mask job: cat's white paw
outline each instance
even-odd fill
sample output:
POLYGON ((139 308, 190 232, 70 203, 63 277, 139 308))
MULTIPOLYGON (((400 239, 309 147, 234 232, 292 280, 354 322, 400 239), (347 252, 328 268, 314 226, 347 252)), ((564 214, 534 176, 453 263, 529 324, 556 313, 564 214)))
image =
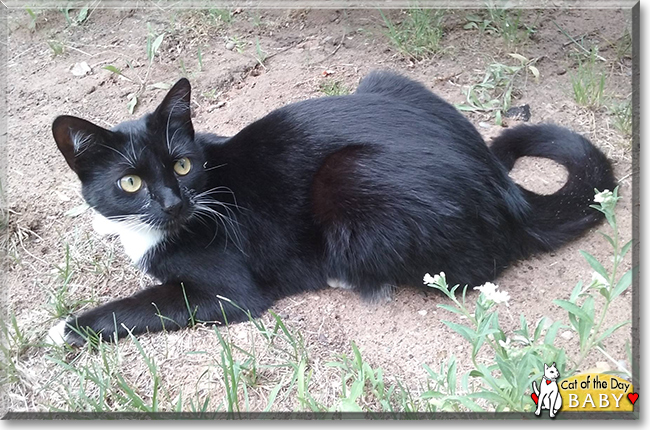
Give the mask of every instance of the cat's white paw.
POLYGON ((65 332, 66 324, 66 320, 63 320, 54 326, 50 328, 47 334, 46 338, 46 342, 52 345, 56 345, 58 346, 66 344, 66 336, 65 332))

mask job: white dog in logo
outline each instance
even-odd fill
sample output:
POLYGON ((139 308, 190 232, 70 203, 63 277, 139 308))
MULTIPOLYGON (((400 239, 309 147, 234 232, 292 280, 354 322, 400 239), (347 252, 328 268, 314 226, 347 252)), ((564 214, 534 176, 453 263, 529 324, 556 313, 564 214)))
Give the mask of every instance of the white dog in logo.
POLYGON ((532 386, 534 392, 531 396, 537 405, 535 415, 540 416, 542 409, 548 409, 550 418, 554 418, 556 414, 562 405, 562 399, 557 382, 560 375, 554 362, 550 367, 544 364, 544 376, 541 380, 539 391, 534 380, 532 386))

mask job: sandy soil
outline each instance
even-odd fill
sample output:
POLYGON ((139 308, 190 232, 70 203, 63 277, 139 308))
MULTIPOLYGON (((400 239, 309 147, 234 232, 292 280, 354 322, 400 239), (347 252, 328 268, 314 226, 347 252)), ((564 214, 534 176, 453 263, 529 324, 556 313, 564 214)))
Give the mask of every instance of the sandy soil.
MULTIPOLYGON (((398 53, 387 37, 381 15, 375 10, 241 10, 229 24, 219 23, 205 11, 165 10, 95 10, 82 25, 69 25, 60 11, 38 11, 34 29, 24 9, 9 12, 8 83, 8 166, 6 188, 10 218, 7 237, 8 257, 5 263, 6 307, 34 339, 40 339, 54 322, 50 293, 61 285, 56 268, 65 262, 66 245, 70 247, 73 272, 69 290, 71 300, 93 299, 86 307, 127 295, 148 283, 128 261, 116 240, 98 237, 91 229, 91 211, 76 212, 82 203, 77 177, 68 169, 51 136, 50 125, 57 114, 74 114, 107 127, 138 116, 156 107, 165 91, 148 87, 140 96, 133 116, 127 110, 128 98, 147 75, 147 84, 172 83, 185 74, 193 84, 195 129, 229 135, 273 109, 295 101, 324 96, 319 85, 335 80, 352 90, 371 69, 392 69, 418 80, 452 103, 464 102, 463 87, 481 80, 488 63, 518 64, 507 54, 513 52, 536 59, 541 79, 518 83, 516 105, 529 104, 533 123, 554 122, 585 134, 611 158, 620 184, 619 222, 623 241, 631 239, 631 141, 614 128, 606 109, 592 110, 578 106, 572 96, 570 76, 577 67, 572 55, 577 49, 552 23, 600 48, 599 53, 607 59, 606 94, 619 101, 631 94, 631 59, 617 60, 613 44, 630 24, 629 12, 614 10, 563 10, 525 11, 522 21, 537 24, 534 38, 510 48, 501 38, 463 29, 468 11, 449 12, 445 21, 444 52, 428 60, 414 61, 398 53), (149 68, 146 51, 147 32, 165 35, 157 55, 149 68), (85 61, 92 72, 76 77, 70 68, 85 61), (268 56, 262 67, 255 58, 257 41, 268 56), (101 68, 108 65, 121 68, 128 80, 101 68), (61 55, 53 55, 58 46, 64 46, 61 55)), ((311 382, 325 403, 332 404, 340 383, 333 369, 321 366, 337 354, 350 352, 350 341, 356 342, 367 361, 417 391, 423 388, 425 363, 434 367, 454 354, 462 372, 471 364, 469 344, 442 323, 442 319, 459 322, 455 316, 435 306, 446 301, 439 295, 411 289, 399 289, 389 302, 370 304, 348 291, 330 289, 280 300, 273 308, 290 328, 302 332, 315 373, 311 382)), ((578 251, 584 249, 603 261, 609 261, 609 246, 596 230, 607 231, 603 225, 560 250, 513 264, 496 282, 513 297, 501 320, 509 333, 518 327, 520 313, 533 323, 543 316, 568 323, 566 313, 551 302, 556 298, 567 298, 578 280, 591 281, 592 271, 578 251)), ((165 382, 176 390, 218 393, 216 376, 201 377, 215 353, 216 339, 211 329, 200 328, 177 333, 142 336, 143 347, 157 357, 165 382), (210 356, 188 355, 187 351, 211 351, 210 356)), ((15 411, 40 411, 61 403, 55 396, 42 397, 39 378, 52 373, 53 365, 45 359, 47 348, 32 347, 19 358, 27 382, 9 385, 8 408, 15 411)), ((565 175, 563 169, 541 160, 521 160, 512 176, 526 187, 548 193, 562 185, 565 175)), ((617 360, 627 360, 624 344, 632 339, 629 325, 606 342, 608 353, 617 360)), ((607 325, 631 318, 632 293, 627 292, 610 310, 607 325)), ((485 114, 471 113, 467 115, 488 140, 502 130, 485 114)), ((144 365, 128 358, 138 356, 132 345, 125 344, 124 372, 140 382, 144 365)), ((253 324, 233 326, 230 335, 244 343, 252 339, 253 324)), ((557 338, 570 356, 577 352, 577 339, 566 334, 557 338)), ((585 367, 608 361, 602 355, 592 355, 585 367)), ((269 391, 254 391, 262 406, 269 391)), ((277 407, 289 409, 295 406, 285 401, 277 407)), ((400 10, 387 13, 398 21, 400 10)))

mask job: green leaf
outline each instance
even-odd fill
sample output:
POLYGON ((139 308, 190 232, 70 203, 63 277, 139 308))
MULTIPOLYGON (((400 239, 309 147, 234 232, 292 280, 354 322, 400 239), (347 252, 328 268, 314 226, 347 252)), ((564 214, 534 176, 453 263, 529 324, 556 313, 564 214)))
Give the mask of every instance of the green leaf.
POLYGON ((630 269, 620 278, 618 282, 611 295, 611 300, 617 297, 625 291, 631 284, 633 277, 633 270, 635 269, 630 269))
POLYGON ((470 370, 469 375, 472 377, 483 377, 483 374, 479 371, 475 369, 471 371, 470 370))
POLYGON ((112 65, 105 65, 107 66, 103 66, 102 68, 118 75, 121 75, 121 69, 118 68, 112 65))
POLYGON ((347 398, 346 399, 342 399, 340 404, 341 408, 340 407, 341 412, 363 412, 363 409, 351 399, 347 398))
POLYGON ((631 247, 633 242, 634 241, 630 240, 623 246, 619 254, 621 259, 625 256, 631 247))
POLYGON ((580 294, 582 290, 583 284, 584 283, 580 280, 573 289, 571 293, 569 301, 572 303, 576 303, 576 301, 580 294))
POLYGON ((545 336, 544 343, 546 345, 553 345, 558 331, 561 326, 561 322, 560 321, 556 321, 551 325, 547 331, 545 336))
POLYGON ((582 320, 582 319, 586 320, 590 320, 589 315, 582 309, 575 304, 565 300, 557 299, 552 302, 564 309, 571 314, 575 315, 582 320))
POLYGON ((516 382, 514 376, 513 370, 508 362, 504 361, 499 355, 496 355, 495 358, 497 364, 503 376, 506 380, 511 386, 516 386, 516 382))
POLYGON ((530 61, 525 57, 519 54, 513 53, 509 53, 509 56, 518 60, 523 64, 524 64, 530 61))
POLYGON ((152 58, 156 55, 165 35, 164 33, 158 36, 154 41, 151 46, 151 50, 150 61, 154 59, 152 58))
MULTIPOLYGON (((540 337, 547 320, 547 317, 542 317, 538 322, 535 329, 533 337, 533 341, 537 341, 540 337)), ((523 313, 521 316, 525 322, 525 317, 523 317, 523 313)))
POLYGON ((448 392, 451 394, 455 394, 456 390, 456 361, 454 356, 452 355, 449 361, 450 361, 447 373, 447 382, 448 392))
POLYGON ((615 245, 615 244, 612 238, 608 235, 604 233, 599 231, 598 233, 600 233, 609 243, 614 249, 615 245))
POLYGON ((470 328, 462 325, 447 321, 443 321, 443 323, 453 330, 455 331, 471 343, 473 344, 477 337, 475 332, 470 328))
POLYGON ((526 339, 530 339, 530 335, 528 329, 528 325, 525 316, 522 314, 520 314, 521 333, 526 339))
POLYGON ((88 7, 86 4, 79 12, 76 21, 80 24, 84 22, 86 19, 88 15, 88 7))
POLYGON ((446 310, 457 314, 464 315, 464 313, 459 309, 453 306, 444 304, 438 304, 437 307, 441 308, 446 310))
POLYGON ((534 66, 533 65, 529 65, 528 67, 532 74, 534 75, 535 79, 539 79, 540 73, 538 69, 534 66))
POLYGON ((615 331, 631 322, 632 321, 628 320, 619 323, 611 327, 601 334, 594 343, 596 344, 596 345, 600 343, 613 333, 615 331))
POLYGON ((134 94, 129 100, 128 104, 127 102, 127 107, 130 114, 133 114, 135 108, 138 102, 137 96, 134 94))
POLYGON ((585 258, 591 267, 606 280, 609 280, 609 275, 605 269, 597 259, 586 251, 580 250, 581 255, 585 258))

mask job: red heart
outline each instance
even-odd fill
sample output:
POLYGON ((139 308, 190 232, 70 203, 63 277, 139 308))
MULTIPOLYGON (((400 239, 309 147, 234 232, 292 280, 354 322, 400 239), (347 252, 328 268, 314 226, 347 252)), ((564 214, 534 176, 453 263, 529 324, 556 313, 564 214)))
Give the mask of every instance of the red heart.
POLYGON ((638 393, 628 393, 627 398, 628 396, 629 401, 634 405, 637 400, 639 396, 638 393))
POLYGON ((552 382, 550 380, 546 380, 547 385, 548 385, 552 382))
POLYGON ((531 396, 533 400, 536 405, 538 404, 538 396, 534 393, 532 393, 531 396))

